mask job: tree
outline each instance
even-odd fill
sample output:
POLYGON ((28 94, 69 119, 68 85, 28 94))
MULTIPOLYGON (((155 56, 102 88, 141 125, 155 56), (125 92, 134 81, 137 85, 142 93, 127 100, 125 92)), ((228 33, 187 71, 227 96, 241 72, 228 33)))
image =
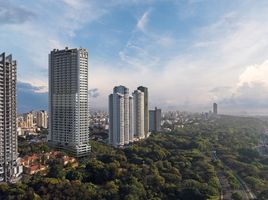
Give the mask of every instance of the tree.
POLYGON ((99 192, 104 199, 119 199, 119 187, 114 181, 110 181, 106 183, 99 192))
POLYGON ((234 200, 243 200, 243 198, 240 193, 236 192, 234 192, 233 194, 232 192, 231 198, 234 200))
POLYGON ((181 198, 183 199, 192 200, 205 200, 206 198, 202 195, 198 189, 194 188, 189 188, 187 189, 183 189, 181 194, 181 198))
POLYGON ((60 164, 55 160, 53 160, 49 165, 49 171, 47 175, 48 177, 53 178, 62 178, 66 175, 65 174, 63 170, 63 166, 60 164))
POLYGON ((258 197, 259 200, 267 200, 268 198, 268 190, 263 190, 265 191, 262 191, 258 197))
POLYGON ((130 177, 125 184, 123 183, 122 183, 120 192, 121 199, 146 199, 146 192, 142 183, 141 183, 134 177, 130 177))
POLYGON ((82 174, 78 171, 73 169, 71 170, 68 172, 67 171, 66 177, 67 179, 72 181, 75 180, 81 180, 82 178, 82 174))

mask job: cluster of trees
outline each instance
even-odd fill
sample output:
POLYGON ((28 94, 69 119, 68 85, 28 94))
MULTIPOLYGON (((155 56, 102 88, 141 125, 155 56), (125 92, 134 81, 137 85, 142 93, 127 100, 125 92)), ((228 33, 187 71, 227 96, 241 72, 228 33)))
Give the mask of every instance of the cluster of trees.
MULTIPOLYGON (((225 170, 225 176, 227 177, 232 189, 239 189, 239 183, 235 177, 234 173, 238 174, 258 196, 259 199, 268 193, 267 184, 268 186, 268 156, 261 156, 255 147, 259 144, 260 140, 268 126, 266 121, 254 118, 223 116, 219 117, 221 118, 215 120, 213 124, 205 122, 198 125, 200 126, 189 126, 181 132, 191 133, 197 142, 198 140, 199 148, 208 154, 212 150, 216 150, 218 156, 225 165, 229 166, 232 170, 225 170)), ((268 195, 264 198, 268 199, 268 195)))
MULTIPOLYGON (((260 156, 254 148, 258 143, 266 124, 262 121, 255 119, 223 116, 212 123, 204 122, 196 126, 187 126, 170 133, 159 133, 151 135, 148 139, 138 142, 124 149, 115 149, 102 143, 92 141, 92 156, 79 161, 79 166, 75 168, 68 166, 64 167, 56 161, 49 162, 49 171, 45 177, 38 174, 24 177, 21 183, 11 184, 0 184, 0 198, 13 199, 124 199, 128 200, 141 199, 166 199, 170 200, 189 199, 219 199, 220 184, 214 166, 211 162, 211 150, 216 150, 219 157, 226 165, 230 166, 232 170, 223 170, 233 190, 239 188, 239 183, 234 175, 233 170, 243 178, 258 195, 258 199, 268 199, 268 186, 268 158, 260 156)), ((44 143, 37 147, 21 146, 20 152, 26 154, 38 151, 47 151, 44 143)), ((240 193, 233 193, 232 199, 241 199, 240 193)))
POLYGON ((20 156, 20 157, 24 157, 26 155, 31 155, 35 153, 42 153, 51 151, 50 147, 46 144, 48 143, 41 142, 37 143, 29 143, 28 141, 23 138, 19 138, 19 142, 18 149, 20 156))
POLYGON ((56 161, 51 162, 47 176, 42 176, 38 174, 28 177, 24 177, 22 183, 8 185, 4 184, 0 185, 0 198, 5 197, 11 199, 126 199, 130 200, 139 199, 177 199, 217 199, 219 195, 219 181, 213 166, 205 158, 198 148, 198 142, 190 135, 179 135, 179 133, 165 134, 158 133, 127 148, 123 149, 116 149, 101 143, 92 141, 92 154, 89 158, 82 160, 77 168, 73 168, 70 166, 64 167, 56 161))
MULTIPOLYGON (((258 200, 259 199, 264 196, 265 191, 267 191, 268 179, 268 165, 263 162, 263 160, 267 159, 267 156, 261 156, 255 147, 259 144, 261 138, 267 127, 267 125, 265 122, 258 119, 251 118, 225 117, 219 121, 216 127, 222 127, 226 130, 221 134, 219 134, 223 141, 221 141, 217 147, 220 150, 222 150, 220 156, 223 162, 226 164, 242 178, 258 196, 258 200)), ((264 198, 268 199, 268 195, 264 198)))

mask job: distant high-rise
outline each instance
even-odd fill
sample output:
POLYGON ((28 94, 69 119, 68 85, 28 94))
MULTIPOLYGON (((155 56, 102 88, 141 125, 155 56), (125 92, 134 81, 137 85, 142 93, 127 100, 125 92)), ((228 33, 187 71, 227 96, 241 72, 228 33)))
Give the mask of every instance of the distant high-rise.
POLYGON ((161 130, 161 109, 158 109, 156 106, 155 110, 150 110, 149 113, 149 122, 150 120, 149 127, 149 131, 152 132, 156 132, 161 130))
POLYGON ((16 119, 16 61, 12 60, 12 56, 10 55, 6 57, 4 52, 0 56, 0 182, 14 182, 18 179, 20 174, 22 171, 22 166, 19 165, 18 152, 17 130, 16 119))
POLYGON ((133 123, 134 121, 134 137, 141 139, 145 137, 145 132, 144 125, 145 127, 144 116, 144 94, 143 92, 139 90, 135 90, 133 93, 133 108, 134 118, 133 123))
POLYGON ((109 144, 113 145, 114 143, 114 138, 113 140, 114 136, 112 135, 114 135, 113 130, 113 123, 114 125, 113 120, 114 122, 113 117, 113 109, 114 111, 113 104, 113 96, 115 95, 111 94, 109 96, 108 110, 109 108, 109 142, 108 140, 109 144))
POLYGON ((129 96, 129 142, 133 142, 134 140, 134 120, 133 105, 133 97, 131 96, 129 96))
MULTIPOLYGON (((113 94, 109 94, 109 143, 115 147, 120 147, 130 143, 131 142, 139 140, 149 136, 149 130, 147 132, 147 136, 145 134, 145 128, 146 124, 145 119, 147 117, 145 109, 145 103, 148 108, 148 89, 143 87, 138 87, 141 88, 136 90, 129 96, 129 89, 124 86, 118 86, 114 87, 113 94), (145 92, 147 95, 147 100, 145 100, 145 92)), ((147 127, 149 128, 149 123, 147 127)), ((149 114, 148 119, 149 121, 149 114)))
POLYGON ((217 103, 213 103, 213 114, 216 114, 217 116, 218 112, 217 103))
POLYGON ((54 49, 49 55, 49 133, 48 138, 49 144, 57 148, 64 149, 77 157, 88 155, 90 151, 89 139, 88 100, 88 54, 87 50, 82 48, 78 49, 70 49, 66 48, 62 50, 58 50, 54 49))
POLYGON ((124 86, 116 86, 118 87, 114 87, 113 94, 109 94, 109 125, 110 123, 109 130, 109 143, 115 147, 122 146, 129 143, 133 141, 133 127, 132 106, 133 105, 132 98, 129 94, 129 89, 124 86))
POLYGON ((144 93, 144 131, 145 137, 148 137, 149 135, 149 113, 148 98, 148 88, 141 86, 140 85, 137 89, 144 93))
POLYGON ((37 112, 37 117, 36 122, 37 120, 37 126, 40 127, 45 128, 49 127, 47 125, 47 112, 43 110, 37 112))
POLYGON ((27 128, 32 128, 33 126, 33 122, 34 120, 33 113, 31 112, 27 113, 26 112, 23 116, 26 129, 27 128))

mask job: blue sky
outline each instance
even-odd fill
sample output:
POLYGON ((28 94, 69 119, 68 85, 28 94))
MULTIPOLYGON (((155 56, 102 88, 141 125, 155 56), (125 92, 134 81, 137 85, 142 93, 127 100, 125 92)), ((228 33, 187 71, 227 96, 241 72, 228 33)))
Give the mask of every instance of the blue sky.
POLYGON ((219 111, 223 113, 254 113, 267 114, 268 108, 268 1, 264 0, 120 0, 27 0, 0 0, 0 42, 1 50, 12 54, 18 62, 18 111, 22 112, 32 109, 42 109, 47 107, 47 82, 48 54, 53 48, 76 47, 86 47, 89 52, 89 87, 92 95, 91 102, 91 107, 98 109, 107 109, 107 96, 115 85, 123 84, 133 90, 140 85, 148 86, 150 93, 150 107, 158 106, 167 109, 174 109, 194 111, 205 111, 211 109, 212 102, 216 101, 219 105, 219 111))

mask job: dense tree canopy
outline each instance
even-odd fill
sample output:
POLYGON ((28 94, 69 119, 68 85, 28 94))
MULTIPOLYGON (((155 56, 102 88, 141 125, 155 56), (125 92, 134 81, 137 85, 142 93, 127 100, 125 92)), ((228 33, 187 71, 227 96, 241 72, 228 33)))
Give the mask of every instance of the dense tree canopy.
MULTIPOLYGON (((92 151, 91 156, 80 161, 79 166, 75 168, 68 166, 63 167, 61 164, 54 161, 50 163, 48 173, 45 177, 38 174, 28 177, 24 177, 22 183, 12 184, 0 184, 0 200, 4 197, 8 199, 102 199, 124 199, 128 200, 145 199, 165 199, 169 200, 190 199, 218 199, 220 192, 220 184, 216 172, 215 167, 218 163, 212 163, 211 158, 211 150, 216 150, 218 155, 222 160, 233 168, 237 169, 237 173, 258 193, 260 199, 265 199, 267 195, 268 172, 267 159, 260 156, 253 147, 258 143, 259 137, 263 130, 263 123, 255 119, 223 117, 212 123, 205 122, 201 123, 197 126, 186 126, 182 129, 178 129, 170 133, 156 133, 151 135, 148 139, 134 143, 134 144, 124 149, 115 149, 102 143, 91 141, 92 151)), ((239 184, 234 176, 232 171, 226 169, 224 172, 232 188, 239 188, 239 184)), ((239 199, 238 195, 234 193, 233 198, 239 199)))

